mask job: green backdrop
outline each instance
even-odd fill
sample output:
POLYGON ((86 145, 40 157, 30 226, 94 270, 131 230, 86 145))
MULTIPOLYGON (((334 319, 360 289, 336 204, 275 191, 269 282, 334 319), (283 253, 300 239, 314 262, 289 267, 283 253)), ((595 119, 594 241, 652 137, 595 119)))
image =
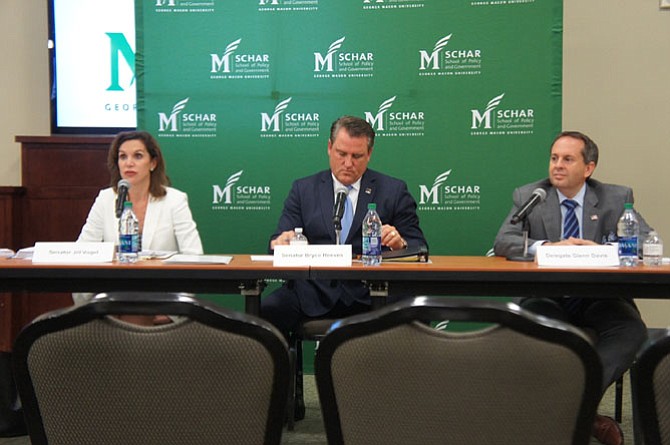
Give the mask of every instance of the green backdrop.
POLYGON ((491 247, 498 227, 510 208, 512 188, 546 175, 549 144, 561 127, 562 2, 558 0, 225 0, 203 1, 155 0, 136 2, 138 126, 156 135, 164 151, 172 184, 187 193, 207 253, 265 253, 292 180, 328 167, 326 145, 330 123, 341 114, 364 116, 378 132, 370 167, 405 180, 417 202, 420 221, 433 255, 482 255, 491 247))
MULTIPOLYGON (((366 117, 378 134, 370 167, 405 180, 419 207, 418 214, 433 255, 483 255, 492 245, 496 232, 511 206, 512 188, 545 176, 550 142, 561 129, 562 77, 562 0, 215 0, 211 1, 149 0, 136 2, 136 66, 138 101, 138 127, 154 133, 163 149, 173 185, 187 193, 207 253, 265 253, 292 181, 328 167, 326 143, 331 122, 343 113, 366 117)), ((222 304, 240 309, 244 307, 239 296, 208 296, 222 304)), ((306 361, 306 372, 310 372, 311 360, 306 361)))

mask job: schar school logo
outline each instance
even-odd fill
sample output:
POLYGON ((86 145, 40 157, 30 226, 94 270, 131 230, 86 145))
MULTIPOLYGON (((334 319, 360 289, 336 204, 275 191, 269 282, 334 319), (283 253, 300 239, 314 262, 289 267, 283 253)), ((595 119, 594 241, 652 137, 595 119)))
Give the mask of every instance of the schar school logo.
POLYGON ((535 112, 533 108, 513 108, 507 109, 500 106, 505 95, 504 93, 491 99, 483 111, 476 109, 470 110, 471 116, 471 124, 470 128, 472 136, 495 135, 516 135, 533 134, 534 126, 535 112))
POLYGON ((420 198, 418 209, 422 211, 476 211, 480 210, 481 191, 479 185, 470 184, 466 185, 452 185, 446 184, 448 179, 452 172, 452 168, 438 174, 431 186, 423 185, 419 185, 420 198))
POLYGON ((431 51, 423 50, 419 50, 419 76, 443 76, 466 75, 480 75, 482 67, 482 51, 479 49, 468 49, 447 47, 453 34, 450 34, 438 40, 431 51))
POLYGON ((317 11, 319 8, 319 0, 254 0, 259 2, 258 10, 262 12, 275 12, 298 11, 317 11))
POLYGON ((270 76, 270 55, 263 53, 252 53, 243 51, 236 53, 242 41, 241 38, 228 44, 225 49, 222 55, 216 54, 210 54, 210 79, 268 79, 270 76))
POLYGON ((404 9, 423 8, 425 5, 425 0, 363 0, 363 9, 366 10, 397 9, 404 9))
POLYGON ((289 104, 293 98, 290 97, 277 104, 272 114, 260 112, 261 119, 260 138, 295 138, 318 137, 320 129, 319 113, 292 110, 288 111, 289 104))
POLYGON ((169 113, 158 112, 158 136, 164 138, 170 137, 181 138, 205 138, 216 137, 217 123, 217 115, 214 113, 196 112, 185 112, 190 98, 187 98, 177 102, 169 113))
POLYGON ((195 2, 190 0, 155 0, 155 12, 160 13, 211 13, 215 11, 216 1, 212 0, 203 0, 195 2))
POLYGON ((425 113, 421 111, 396 110, 392 111, 390 110, 397 96, 394 96, 381 103, 376 113, 365 111, 365 120, 373 127, 377 136, 386 137, 393 137, 408 136, 413 137, 424 136, 425 122, 425 113))
POLYGON ((229 177, 223 187, 217 184, 212 185, 213 198, 212 199, 212 210, 217 211, 231 211, 270 210, 271 198, 271 188, 267 185, 250 185, 238 184, 244 171, 240 170, 229 177))
POLYGON ((374 77, 374 53, 365 51, 353 52, 346 52, 340 51, 346 37, 343 37, 331 43, 326 53, 314 52, 314 78, 322 79, 325 78, 349 78, 374 77))

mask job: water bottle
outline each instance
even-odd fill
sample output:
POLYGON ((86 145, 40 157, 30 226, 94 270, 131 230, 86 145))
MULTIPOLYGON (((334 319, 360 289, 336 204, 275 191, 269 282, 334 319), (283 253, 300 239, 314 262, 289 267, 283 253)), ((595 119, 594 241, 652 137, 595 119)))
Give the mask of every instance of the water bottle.
POLYGON ((132 209, 132 203, 127 201, 126 200, 119 222, 119 261, 123 263, 133 263, 137 261, 140 248, 139 222, 132 209))
POLYGON ((617 224, 618 245, 620 265, 625 266, 634 266, 638 264, 638 249, 639 223, 634 212, 632 203, 625 203, 624 211, 617 224))
POLYGON ((651 266, 659 266, 662 264, 663 250, 663 242, 655 230, 651 230, 643 245, 643 261, 644 265, 651 266))
POLYGON ((362 263, 366 266, 372 266, 381 264, 381 232, 382 224, 379 216, 376 211, 376 203, 368 203, 368 210, 363 220, 362 229, 362 263))
POLYGON ((303 234, 303 229, 300 227, 298 227, 294 229, 294 235, 291 239, 290 241, 290 245, 308 245, 308 241, 307 237, 303 234))

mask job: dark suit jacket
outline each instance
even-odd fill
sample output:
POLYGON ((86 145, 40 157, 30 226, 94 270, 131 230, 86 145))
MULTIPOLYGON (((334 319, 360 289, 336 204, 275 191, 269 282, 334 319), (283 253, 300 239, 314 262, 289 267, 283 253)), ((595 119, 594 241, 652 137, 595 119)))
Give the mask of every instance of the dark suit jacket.
MULTIPOLYGON (((536 188, 541 187, 547 189, 547 197, 545 201, 537 205, 528 216, 529 228, 528 246, 539 240, 559 241, 561 237, 562 216, 557 192, 548 179, 525 185, 514 190, 513 195, 513 207, 503 223, 496 237, 494 249, 496 255, 508 257, 523 255, 523 236, 521 223, 514 225, 510 223, 513 214, 529 199, 536 188)), ((633 192, 631 188, 618 185, 606 184, 589 178, 585 195, 582 222, 583 229, 582 238, 602 243, 609 237, 617 235, 617 222, 623 211, 625 202, 634 203, 633 192)), ((651 229, 641 215, 636 212, 640 225, 640 243, 644 240, 651 229)))
MULTIPOLYGON (((403 181, 391 177, 368 169, 362 177, 354 217, 347 241, 351 245, 354 254, 362 254, 362 222, 367 210, 367 205, 374 202, 383 224, 392 224, 411 247, 427 244, 419 225, 419 221, 416 211, 416 203, 403 181)), ((333 222, 334 191, 331 170, 325 170, 314 175, 297 180, 293 184, 285 203, 277 228, 270 241, 286 231, 301 227, 310 244, 336 244, 336 237, 333 222)), ((289 284, 296 287, 302 309, 307 315, 316 317, 325 313, 341 298, 347 305, 354 301, 369 303, 369 294, 367 288, 361 282, 297 281, 289 284)))

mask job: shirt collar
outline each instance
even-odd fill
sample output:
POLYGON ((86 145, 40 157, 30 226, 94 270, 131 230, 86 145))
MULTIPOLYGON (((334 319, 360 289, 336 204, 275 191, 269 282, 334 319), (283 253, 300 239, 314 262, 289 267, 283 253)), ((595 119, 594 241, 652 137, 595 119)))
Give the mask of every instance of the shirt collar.
POLYGON ((349 187, 344 185, 339 181, 336 178, 332 172, 331 171, 331 176, 333 180, 333 189, 334 191, 338 189, 340 187, 350 188, 356 191, 360 190, 360 186, 362 178, 363 177, 360 178, 349 187))
POLYGON ((559 204, 560 203, 567 199, 571 199, 579 204, 579 206, 583 208, 584 199, 587 187, 587 186, 586 182, 584 184, 578 193, 572 198, 568 198, 564 195, 557 189, 556 188, 559 200, 559 204))

